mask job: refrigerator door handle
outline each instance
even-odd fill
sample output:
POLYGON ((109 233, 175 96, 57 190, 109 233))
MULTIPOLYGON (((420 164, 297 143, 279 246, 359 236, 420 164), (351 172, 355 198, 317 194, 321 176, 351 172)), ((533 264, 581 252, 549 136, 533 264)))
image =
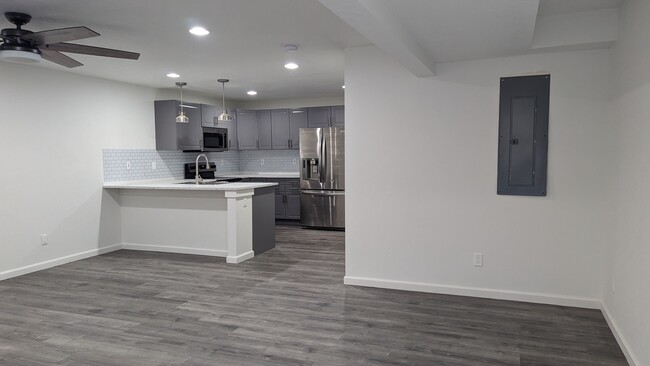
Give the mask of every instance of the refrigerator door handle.
POLYGON ((342 191, 334 191, 314 190, 302 190, 301 192, 305 194, 307 194, 319 196, 344 196, 346 192, 342 191))
POLYGON ((326 156, 325 158, 326 150, 324 134, 324 132, 321 128, 320 144, 321 143, 319 165, 319 181, 322 185, 325 181, 325 172, 324 174, 326 163, 326 156))

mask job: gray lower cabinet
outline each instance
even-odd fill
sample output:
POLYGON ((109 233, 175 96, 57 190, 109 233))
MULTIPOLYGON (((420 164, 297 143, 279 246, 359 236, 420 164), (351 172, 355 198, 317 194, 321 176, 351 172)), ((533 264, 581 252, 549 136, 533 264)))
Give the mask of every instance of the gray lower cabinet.
POLYGON ((271 114, 271 110, 258 110, 258 149, 267 150, 272 149, 272 133, 271 114))
POLYGON ((290 114, 288 109, 276 109, 271 111, 271 132, 272 148, 275 149, 285 150, 290 148, 290 114))
POLYGON ((284 219, 286 216, 286 209, 284 200, 286 195, 282 194, 277 194, 276 192, 275 197, 275 218, 278 219, 284 219))
POLYGON ((237 110, 236 115, 236 119, 238 146, 238 150, 254 150, 258 149, 258 111, 254 110, 237 110))
POLYGON ((197 151, 201 150, 202 128, 201 123, 202 119, 200 105, 189 103, 183 103, 196 108, 183 108, 184 113, 189 119, 189 123, 176 123, 175 120, 181 110, 180 101, 174 100, 154 101, 155 115, 155 124, 156 150, 174 150, 197 151))
POLYGON ((295 219, 300 220, 300 194, 294 195, 296 194, 287 194, 285 201, 286 219, 295 219))
POLYGON ((300 198, 299 179, 272 179, 270 178, 266 181, 278 183, 275 187, 275 219, 285 219, 300 220, 300 198))
POLYGON ((289 141, 290 139, 289 147, 290 149, 299 150, 299 132, 300 128, 308 128, 308 108, 300 108, 298 109, 292 109, 289 118, 290 122, 289 125, 289 141))

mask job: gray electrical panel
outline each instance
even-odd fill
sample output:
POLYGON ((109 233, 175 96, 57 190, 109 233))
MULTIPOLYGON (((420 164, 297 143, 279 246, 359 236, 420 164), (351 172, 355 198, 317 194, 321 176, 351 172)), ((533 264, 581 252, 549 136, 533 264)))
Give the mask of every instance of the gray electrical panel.
POLYGON ((508 195, 547 196, 547 165, 549 109, 550 75, 537 75, 535 76, 509 77, 501 79, 500 94, 497 195, 508 195))

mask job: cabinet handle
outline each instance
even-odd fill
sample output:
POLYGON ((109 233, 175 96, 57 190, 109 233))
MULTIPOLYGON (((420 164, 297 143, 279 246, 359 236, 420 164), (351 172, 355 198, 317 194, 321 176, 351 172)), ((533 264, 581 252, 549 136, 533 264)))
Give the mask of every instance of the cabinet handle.
POLYGON ((287 194, 283 195, 283 203, 286 203, 287 201, 287 195, 285 195, 287 194))
POLYGON ((228 148, 229 150, 232 146, 230 138, 228 141, 228 148))
POLYGON ((291 148, 291 141, 292 140, 288 139, 288 146, 287 144, 288 148, 291 148))
POLYGON ((257 145, 257 149, 259 149, 259 140, 257 140, 256 145, 257 145))

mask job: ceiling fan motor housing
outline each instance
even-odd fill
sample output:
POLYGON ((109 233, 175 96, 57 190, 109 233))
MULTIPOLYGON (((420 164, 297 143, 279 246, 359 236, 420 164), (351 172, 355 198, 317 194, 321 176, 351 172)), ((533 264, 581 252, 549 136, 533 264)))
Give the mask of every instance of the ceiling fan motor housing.
POLYGON ((19 29, 11 28, 3 29, 0 33, 5 42, 0 45, 0 50, 7 50, 29 52, 35 53, 40 55, 41 53, 38 49, 29 42, 21 39, 21 36, 32 33, 31 31, 19 29))

